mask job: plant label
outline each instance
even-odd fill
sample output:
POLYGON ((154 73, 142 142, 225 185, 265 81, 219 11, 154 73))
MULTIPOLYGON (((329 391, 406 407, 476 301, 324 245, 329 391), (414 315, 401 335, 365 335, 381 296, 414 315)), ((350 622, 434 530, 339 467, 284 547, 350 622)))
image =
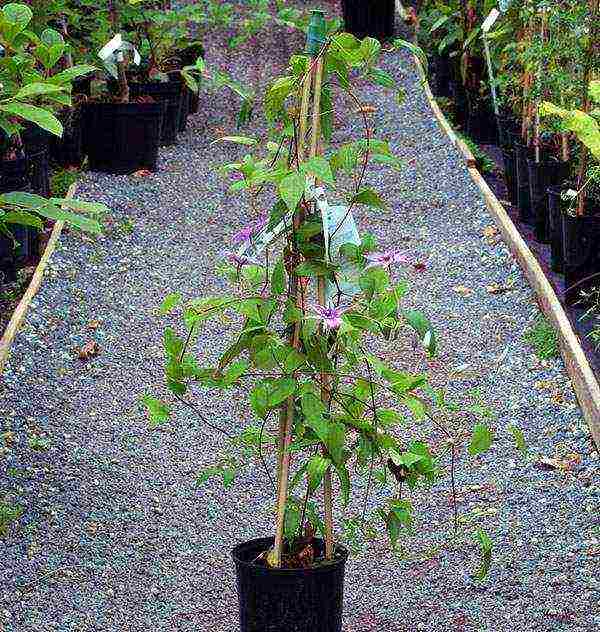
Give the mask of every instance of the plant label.
POLYGON ((490 11, 488 16, 482 25, 482 31, 487 34, 495 23, 500 15, 500 11, 495 8, 490 11))

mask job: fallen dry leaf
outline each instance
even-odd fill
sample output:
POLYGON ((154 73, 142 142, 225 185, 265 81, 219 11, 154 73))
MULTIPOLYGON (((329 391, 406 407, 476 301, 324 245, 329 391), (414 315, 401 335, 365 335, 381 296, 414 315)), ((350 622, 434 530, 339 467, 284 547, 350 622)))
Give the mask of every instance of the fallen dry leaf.
POLYGON ((499 234, 498 228, 494 225, 490 225, 485 227, 483 232, 484 236, 488 239, 492 238, 499 234))
POLYGON ((152 175, 152 172, 146 169, 142 169, 133 173, 134 178, 135 177, 147 177, 152 175))
POLYGON ((91 330, 96 330, 100 325, 101 324, 100 321, 96 320, 93 320, 89 322, 87 327, 91 330))
POLYGON ((426 270, 427 268, 427 266, 425 262, 417 262, 413 264, 413 269, 414 267, 415 271, 422 272, 426 270))
POLYGON ((487 286, 487 292, 494 295, 498 294, 502 294, 512 290, 513 289, 511 286, 495 283, 487 286))
POLYGON ((90 359, 99 355, 100 351, 100 347, 96 341, 90 341, 81 347, 76 349, 77 354, 80 360, 85 361, 90 359))
POLYGON ((538 468, 545 470, 554 470, 571 471, 573 467, 581 462, 581 456, 575 453, 571 453, 564 457, 555 457, 555 458, 540 456, 535 463, 538 468))
POLYGON ((462 295, 463 296, 469 296, 473 293, 473 289, 462 285, 457 285, 452 288, 455 292, 462 295))
POLYGON ((377 111, 377 108, 371 105, 363 105, 355 112, 358 114, 364 113, 365 114, 369 114, 373 113, 377 111))

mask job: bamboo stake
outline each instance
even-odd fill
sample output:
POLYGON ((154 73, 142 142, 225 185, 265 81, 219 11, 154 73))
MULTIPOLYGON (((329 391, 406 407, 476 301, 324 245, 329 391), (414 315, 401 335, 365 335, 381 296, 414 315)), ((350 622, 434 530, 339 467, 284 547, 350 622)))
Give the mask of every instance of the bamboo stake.
MULTIPOLYGON (((273 562, 276 567, 281 567, 282 561, 285 515, 289 484, 289 477, 291 457, 289 450, 294 417, 294 396, 290 396, 280 414, 278 438, 278 488, 276 530, 274 545, 274 558, 273 562)), ((302 162, 305 150, 305 137, 308 124, 308 115, 313 77, 316 69, 311 68, 304 80, 301 102, 298 138, 297 143, 298 160, 302 162)), ((292 294, 296 294, 296 306, 302 309, 304 304, 303 297, 303 289, 299 283, 297 277, 292 276, 293 281, 292 294)), ((290 342, 295 349, 299 349, 300 335, 300 323, 295 323, 290 342)), ((299 228, 301 221, 300 211, 296 211, 293 219, 294 231, 299 228)))
MULTIPOLYGON (((310 158, 314 158, 317 154, 319 145, 321 109, 321 95, 323 75, 323 59, 319 58, 316 65, 314 83, 314 99, 312 115, 310 152, 310 158)), ((326 558, 331 559, 334 553, 333 536, 332 482, 331 470, 330 466, 324 474, 323 483, 325 539, 326 558)), ((324 403, 328 404, 329 394, 330 375, 322 371, 321 376, 322 387, 321 392, 321 398, 324 403)), ((325 306, 325 280, 319 276, 318 283, 318 301, 320 305, 325 306)))

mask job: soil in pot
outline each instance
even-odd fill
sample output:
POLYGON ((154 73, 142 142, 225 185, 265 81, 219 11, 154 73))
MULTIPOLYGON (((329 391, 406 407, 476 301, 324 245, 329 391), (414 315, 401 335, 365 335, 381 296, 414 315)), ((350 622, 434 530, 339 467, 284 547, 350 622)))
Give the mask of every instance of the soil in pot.
POLYGON ((123 103, 101 102, 88 102, 83 107, 84 135, 90 169, 115 174, 126 174, 142 169, 153 171, 157 169, 158 152, 163 118, 165 110, 165 103, 139 98, 137 102, 123 103))
POLYGON ((546 160, 536 163, 534 158, 530 156, 527 160, 531 205, 534 218, 534 232, 536 240, 541 243, 550 243, 550 221, 547 189, 562 182, 568 177, 570 164, 554 160, 546 160))
MULTIPOLYGON (((260 562, 261 556, 273 546, 273 538, 261 538, 238 545, 232 552, 236 570, 241 632, 342 632, 343 589, 345 566, 348 554, 344 547, 337 546, 333 561, 304 568, 287 568, 277 569, 269 568, 260 562)), ((321 540, 314 539, 317 555, 322 556, 324 544, 321 540)))
POLYGON ((368 36, 380 39, 388 38, 394 36, 395 24, 395 0, 370 0, 366 3, 365 0, 342 0, 342 5, 344 21, 346 30, 361 39, 368 36))
POLYGON ((534 221, 534 216, 532 210, 529 183, 529 175, 527 161, 529 154, 529 150, 527 146, 522 143, 515 143, 515 150, 516 176, 518 195, 518 200, 517 205, 519 209, 521 221, 526 224, 533 225, 534 221))
POLYGON ((182 104, 183 84, 181 80, 172 80, 174 81, 162 82, 152 81, 148 82, 130 83, 130 98, 133 100, 138 97, 150 96, 154 101, 165 103, 165 107, 160 140, 161 145, 171 145, 176 143, 181 121, 182 104))
POLYGON ((580 300, 582 291, 587 291, 600 283, 600 208, 596 206, 588 215, 580 216, 575 216, 568 214, 563 215, 562 225, 563 231, 565 288, 565 301, 568 305, 572 305, 580 300))

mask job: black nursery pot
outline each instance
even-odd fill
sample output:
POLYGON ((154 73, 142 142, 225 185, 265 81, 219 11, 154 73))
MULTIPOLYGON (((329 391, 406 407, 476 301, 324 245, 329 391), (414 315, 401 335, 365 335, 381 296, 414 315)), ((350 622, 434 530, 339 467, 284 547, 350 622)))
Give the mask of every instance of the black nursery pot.
POLYGON ((512 149, 514 148, 515 142, 520 142, 520 125, 519 123, 512 114, 501 113, 496 115, 496 119, 498 131, 498 139, 500 146, 512 149))
POLYGON ((529 150, 526 145, 519 143, 515 143, 516 175, 518 195, 517 205, 519 209, 521 221, 526 224, 534 225, 534 216, 532 210, 529 183, 529 174, 527 162, 529 155, 529 150))
POLYGON ((450 89, 450 82, 452 75, 452 70, 450 61, 448 57, 437 54, 433 54, 428 58, 429 74, 428 81, 433 95, 437 97, 442 97, 446 98, 451 96, 450 89))
POLYGON ((136 97, 147 96, 152 97, 155 101, 159 101, 165 103, 165 109, 160 139, 161 145, 171 145, 176 143, 181 121, 182 103, 183 85, 181 81, 174 80, 166 82, 152 82, 130 83, 130 97, 133 101, 136 97))
POLYGON ((21 132, 21 136, 26 157, 28 161, 29 175, 29 182, 32 192, 45 197, 49 197, 50 193, 49 143, 51 135, 44 130, 35 125, 26 125, 21 132))
POLYGON ((510 206, 516 207, 518 203, 518 188, 516 172, 516 161, 515 152, 513 148, 502 147, 501 149, 504 165, 504 172, 510 206))
POLYGON ((115 174, 126 174, 142 169, 155 171, 157 167, 158 150, 165 105, 161 102, 154 103, 86 103, 83 108, 85 143, 88 154, 90 169, 115 174))
POLYGON ((82 126, 82 112, 80 107, 77 107, 67 114, 68 120, 63 122, 63 126, 64 130, 61 138, 54 136, 50 138, 50 156, 56 163, 63 167, 80 166, 84 158, 82 126))
MULTIPOLYGON (((345 566, 349 551, 337 545, 335 561, 324 565, 307 569, 272 569, 252 563, 258 556, 273 545, 273 538, 260 538, 239 545, 233 549, 232 554, 236 569, 240 619, 240 632, 342 632, 343 589, 345 566)), ((317 545, 323 548, 323 541, 317 540, 317 545)))
POLYGON ((582 290, 588 290, 600 283, 600 208, 594 208, 591 215, 575 216, 565 214, 562 221, 564 248, 565 302, 570 305, 576 303, 581 297, 582 290))
POLYGON ((563 232, 562 222, 564 214, 564 203, 561 198, 561 193, 566 187, 562 185, 548 187, 547 192, 547 199, 549 219, 549 225, 551 252, 550 266, 552 270, 558 273, 563 273, 564 269, 564 255, 563 232))
MULTIPOLYGON (((38 255, 38 231, 32 228, 13 224, 10 229, 19 246, 15 249, 13 239, 0 233, 0 271, 1 275, 0 282, 14 282, 16 278, 16 269, 21 266, 29 259, 38 255)), ((18 191, 30 191, 31 164, 27 158, 18 159, 0 162, 0 194, 18 191)))
POLYGON ((569 167, 568 163, 552 160, 542 161, 537 164, 532 157, 527 157, 531 205, 534 218, 534 230, 536 240, 541 243, 550 243, 550 221, 547 189, 562 182, 568 177, 569 167))
POLYGON ((367 2, 364 0, 342 0, 342 5, 345 27, 346 31, 361 39, 368 36, 381 39, 392 37, 395 29, 395 0, 370 0, 367 2))
POLYGON ((473 101, 468 103, 468 112, 466 124, 466 134, 477 143, 486 144, 496 144, 498 141, 498 129, 495 115, 489 103, 483 99, 478 101, 473 101))

